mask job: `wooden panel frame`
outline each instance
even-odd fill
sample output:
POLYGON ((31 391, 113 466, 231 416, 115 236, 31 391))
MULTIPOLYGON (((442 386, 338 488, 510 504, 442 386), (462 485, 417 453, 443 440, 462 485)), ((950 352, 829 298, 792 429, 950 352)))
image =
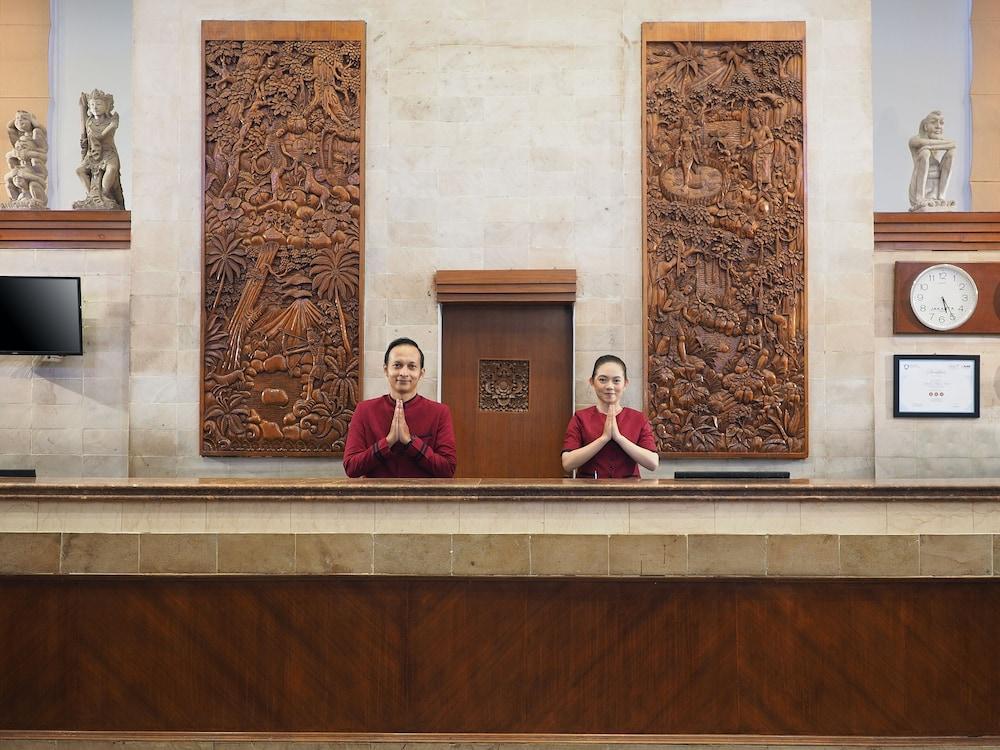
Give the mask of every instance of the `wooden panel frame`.
POLYGON ((577 275, 575 269, 510 269, 506 270, 442 270, 435 273, 434 279, 435 293, 439 303, 483 302, 488 303, 575 302, 577 275))
POLYGON ((131 242, 131 211, 71 210, 42 210, 38 211, 0 210, 0 248, 51 249, 129 249, 131 242))
MULTIPOLYGON (((345 64, 331 53, 314 55, 311 79, 314 95, 309 102, 308 84, 302 83, 284 112, 275 109, 270 113, 274 127, 265 132, 263 147, 248 156, 234 147, 235 155, 209 152, 208 74, 203 67, 204 139, 203 179, 206 201, 203 213, 202 387, 200 397, 201 455, 261 457, 341 457, 349 420, 361 396, 364 354, 366 25, 363 21, 202 21, 202 54, 211 43, 358 42, 358 58, 345 64), (231 321, 209 319, 209 190, 213 182, 221 184, 243 177, 249 167, 257 174, 267 158, 270 193, 259 180, 255 186, 265 202, 250 203, 249 192, 233 201, 224 194, 212 199, 217 215, 241 217, 258 209, 267 224, 241 234, 232 229, 226 236, 258 247, 254 269, 246 262, 236 272, 258 280, 244 284, 236 333, 231 321), (221 404, 217 390, 276 371, 266 364, 281 354, 288 388, 264 388, 283 395, 289 410, 281 420, 265 420, 247 397, 221 404), (293 256, 307 247, 312 254, 311 279, 296 271, 295 259, 282 274, 295 288, 280 290, 293 300, 283 309, 265 309, 256 303, 269 275, 277 277, 278 254, 293 256), (245 351, 241 338, 258 326, 266 326, 265 339, 281 337, 280 353, 262 347, 267 360, 245 351), (335 84, 351 78, 357 100, 350 104, 338 101, 335 84), (298 337, 299 364, 294 367, 285 347, 290 327, 298 337), (225 432, 228 418, 239 411, 238 448, 225 432), (358 178, 342 185, 330 175, 340 171, 358 178), (342 154, 333 150, 346 140, 358 145, 342 154), (209 366, 210 350, 214 345, 221 363, 209 366), (326 271, 315 270, 320 255, 326 256, 326 271), (282 182, 286 173, 300 181, 287 186, 282 182), (341 304, 341 288, 355 298, 341 304), (322 298, 309 310, 312 290, 322 298), (302 379, 302 393, 293 391, 295 378, 302 379), (349 302, 356 306, 352 317, 344 312, 349 302), (261 447, 247 447, 246 433, 261 447), (268 220, 266 211, 279 214, 278 220, 268 220), (247 295, 252 282, 261 288, 247 295), (335 212, 328 211, 327 202, 337 205, 335 212), (326 333, 335 326, 337 339, 326 333), (323 389, 332 373, 331 388, 323 389), (328 317, 334 324, 321 325, 328 317)), ((252 111, 261 98, 259 91, 273 59, 257 51, 260 64, 230 71, 213 67, 216 76, 229 76, 230 87, 241 83, 239 75, 257 77, 243 99, 226 99, 230 130, 240 123, 239 146, 253 119, 232 108, 253 96, 252 111)), ((216 268, 217 305, 228 277, 216 268)), ((267 407, 263 389, 254 396, 267 407)))
POLYGON ((1000 262, 981 262, 955 263, 942 259, 930 261, 897 261, 894 265, 893 308, 893 334, 951 335, 1000 334, 1000 262), (933 330, 922 325, 913 313, 909 301, 910 287, 923 270, 944 262, 965 270, 974 280, 978 289, 978 303, 975 311, 968 321, 954 329, 945 331, 933 330))
POLYGON ((875 212, 874 217, 874 246, 876 251, 983 251, 1000 250, 1000 212, 939 212, 927 213, 905 212, 875 212))
MULTIPOLYGON (((805 21, 777 21, 773 22, 681 22, 643 23, 641 51, 642 85, 642 101, 647 101, 647 45, 654 42, 773 42, 788 41, 801 42, 801 113, 802 121, 801 150, 798 161, 798 187, 796 191, 801 197, 802 288, 794 328, 802 334, 799 393, 794 397, 801 398, 801 418, 795 423, 796 434, 801 436, 785 452, 714 450, 675 450, 666 452, 661 449, 660 454, 674 458, 722 458, 803 459, 809 456, 809 431, 808 408, 809 400, 808 353, 808 260, 807 256, 808 240, 808 173, 807 160, 808 144, 806 74, 807 67, 806 26, 805 21)), ((644 145, 642 164, 643 204, 643 337, 644 410, 652 421, 656 414, 655 404, 651 404, 650 355, 650 268, 647 259, 649 236, 648 225, 650 136, 644 102, 642 121, 642 141, 644 145)))

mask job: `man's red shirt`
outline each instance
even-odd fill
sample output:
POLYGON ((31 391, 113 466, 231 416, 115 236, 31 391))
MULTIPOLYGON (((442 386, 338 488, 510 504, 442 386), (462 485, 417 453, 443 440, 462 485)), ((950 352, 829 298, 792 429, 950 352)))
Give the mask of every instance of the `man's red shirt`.
POLYGON ((397 478, 411 478, 428 477, 449 478, 454 476, 456 465, 455 439, 450 411, 446 405, 424 398, 418 394, 404 404, 405 417, 411 436, 409 446, 399 442, 390 447, 386 439, 394 414, 395 400, 385 395, 358 403, 349 426, 344 455, 344 468, 348 477, 397 478))

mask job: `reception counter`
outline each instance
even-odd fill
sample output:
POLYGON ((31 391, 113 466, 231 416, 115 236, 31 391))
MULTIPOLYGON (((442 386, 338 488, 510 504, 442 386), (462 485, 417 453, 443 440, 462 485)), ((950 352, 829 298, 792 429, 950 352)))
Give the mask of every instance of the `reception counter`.
POLYGON ((210 479, 0 482, 0 748, 18 739, 245 740, 544 742, 767 744, 966 744, 1000 737, 1000 647, 1000 579, 994 576, 1000 530, 1000 482, 898 484, 812 481, 430 481, 210 479))

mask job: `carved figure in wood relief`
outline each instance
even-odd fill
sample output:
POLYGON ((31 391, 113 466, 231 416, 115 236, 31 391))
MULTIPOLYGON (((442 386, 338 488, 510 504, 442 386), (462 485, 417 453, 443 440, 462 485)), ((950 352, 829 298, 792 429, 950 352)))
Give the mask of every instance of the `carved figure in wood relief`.
POLYGON ((933 212, 954 210, 956 201, 945 198, 957 143, 943 136, 944 118, 940 111, 935 110, 931 112, 921 121, 918 132, 908 143, 914 165, 909 188, 910 212, 933 212))
POLYGON ((361 163, 362 49, 359 41, 206 41, 206 131, 204 287, 204 373, 202 453, 208 455, 338 455, 343 452, 349 422, 360 394, 361 268, 361 163))
POLYGON ((647 411, 660 452, 692 456, 724 456, 734 454, 806 455, 805 234, 802 98, 803 44, 797 41, 719 43, 651 42, 646 44, 645 138, 646 150, 645 218, 647 411))
POLYGON ((751 150, 753 167, 752 171, 754 180, 758 188, 762 189, 771 184, 772 174, 772 163, 775 150, 775 140, 768 126, 764 124, 761 115, 753 111, 750 115, 751 125, 746 142, 740 146, 751 150))
POLYGON ((95 89, 88 93, 81 93, 79 102, 81 114, 81 147, 82 161, 76 172, 88 194, 84 200, 73 202, 73 209, 124 210, 124 202, 120 171, 120 160, 114 137, 119 125, 119 115, 114 110, 114 99, 112 95, 95 89))
POLYGON ((24 110, 17 110, 14 119, 7 124, 7 132, 12 148, 5 156, 9 170, 5 175, 5 181, 10 201, 1 205, 0 208, 11 209, 43 209, 47 207, 47 157, 48 147, 46 130, 34 115, 24 110))

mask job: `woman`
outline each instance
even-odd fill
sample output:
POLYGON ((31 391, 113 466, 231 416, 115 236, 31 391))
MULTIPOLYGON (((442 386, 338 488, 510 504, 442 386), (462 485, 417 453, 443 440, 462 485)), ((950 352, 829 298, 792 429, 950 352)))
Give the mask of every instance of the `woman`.
POLYGON ((649 422, 641 412, 621 406, 621 397, 628 383, 625 362, 613 355, 603 355, 596 360, 589 382, 594 389, 598 405, 576 411, 567 426, 562 455, 562 468, 568 472, 577 469, 577 477, 594 478, 626 478, 639 477, 638 465, 653 472, 658 466, 657 446, 649 422))

